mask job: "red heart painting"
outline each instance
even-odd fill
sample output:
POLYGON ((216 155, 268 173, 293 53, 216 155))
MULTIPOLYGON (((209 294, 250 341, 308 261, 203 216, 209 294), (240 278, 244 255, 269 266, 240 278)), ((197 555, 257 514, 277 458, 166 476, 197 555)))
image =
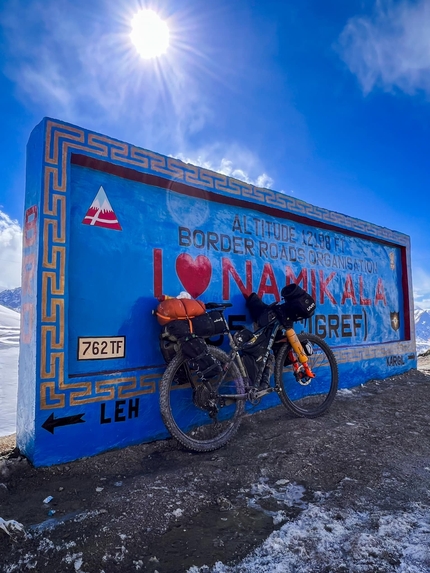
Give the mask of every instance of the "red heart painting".
POLYGON ((211 280, 212 270, 212 266, 210 261, 206 256, 202 255, 197 256, 195 260, 189 255, 185 253, 181 253, 176 260, 176 272, 181 282, 188 293, 194 298, 196 298, 202 294, 207 288, 211 280))

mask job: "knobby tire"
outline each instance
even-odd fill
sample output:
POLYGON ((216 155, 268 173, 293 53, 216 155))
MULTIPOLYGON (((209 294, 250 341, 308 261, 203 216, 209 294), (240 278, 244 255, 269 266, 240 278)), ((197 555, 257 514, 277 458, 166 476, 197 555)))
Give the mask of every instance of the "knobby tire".
MULTIPOLYGON (((229 442, 237 431, 239 427, 244 409, 244 400, 231 399, 231 400, 219 399, 219 416, 215 419, 211 418, 201 403, 206 396, 206 392, 196 374, 188 369, 183 354, 179 352, 168 365, 160 382, 160 411, 165 425, 173 437, 188 449, 201 452, 210 451, 220 448, 229 442), (197 394, 200 398, 196 405, 196 392, 190 383, 190 375, 197 388, 197 394)), ((219 376, 209 380, 213 387, 218 389, 219 394, 244 394, 244 383, 236 364, 232 363, 223 379, 219 376)), ((209 345, 209 352, 224 366, 228 360, 227 354, 218 348, 209 345)))
POLYGON ((303 345, 305 341, 309 341, 313 349, 313 354, 308 356, 308 363, 316 375, 315 379, 311 379, 308 385, 301 385, 295 378, 289 355, 292 347, 286 343, 278 352, 275 366, 275 381, 280 390, 279 395, 284 406, 296 417, 315 418, 325 413, 332 404, 338 388, 338 371, 337 362, 333 352, 325 341, 313 334, 301 333, 297 336, 303 345))

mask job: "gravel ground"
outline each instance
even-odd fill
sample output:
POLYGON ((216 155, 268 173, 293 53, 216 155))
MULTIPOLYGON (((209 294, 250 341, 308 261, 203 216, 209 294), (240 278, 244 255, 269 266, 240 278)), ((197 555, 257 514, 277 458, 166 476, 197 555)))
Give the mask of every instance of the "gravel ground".
MULTIPOLYGON (((230 444, 217 452, 196 454, 185 451, 173 440, 136 446, 61 465, 35 469, 14 449, 15 437, 0 438, 0 562, 5 572, 46 570, 60 572, 102 573, 137 571, 165 573, 212 570, 216 562, 238 564, 284 523, 297 524, 306 507, 318 507, 339 513, 341 521, 343 511, 406 512, 417 505, 427 514, 430 503, 430 442, 428 438, 430 391, 430 357, 419 359, 419 370, 340 392, 327 415, 315 420, 291 418, 281 406, 245 417, 238 433, 230 444), (10 536, 2 528, 2 520, 14 520, 24 526, 22 531, 10 524, 6 527, 10 536), (43 502, 48 496, 54 497, 50 503, 43 502)), ((361 573, 413 571, 400 568, 393 552, 386 551, 376 566, 366 557, 361 573)), ((303 555, 299 571, 341 573, 351 572, 353 568, 344 564, 328 566, 303 555)), ((414 573, 430 571, 430 554, 419 557, 414 573)), ((343 562, 348 563, 348 549, 343 562)))

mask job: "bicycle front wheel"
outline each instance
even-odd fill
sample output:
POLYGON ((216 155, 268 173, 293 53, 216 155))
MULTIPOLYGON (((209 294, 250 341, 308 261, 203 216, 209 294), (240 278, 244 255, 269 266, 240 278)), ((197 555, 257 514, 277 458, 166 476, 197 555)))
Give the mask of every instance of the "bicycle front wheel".
POLYGON ((221 374, 208 380, 210 388, 204 385, 195 372, 189 369, 185 359, 180 351, 169 364, 160 382, 160 409, 163 420, 168 430, 182 445, 191 450, 203 452, 217 449, 225 445, 238 430, 244 408, 244 400, 228 396, 244 395, 244 383, 237 366, 232 362, 226 373, 223 368, 228 361, 228 356, 225 352, 218 348, 210 346, 209 351, 221 364, 223 370, 221 374))
POLYGON ((308 363, 316 378, 297 380, 294 374, 291 358, 296 356, 291 356, 292 349, 289 344, 285 344, 278 353, 275 368, 275 376, 276 384, 280 389, 279 395, 284 406, 294 415, 298 417, 314 418, 323 414, 331 405, 335 397, 338 386, 338 371, 336 359, 332 351, 325 341, 313 334, 302 333, 297 335, 303 346, 308 346, 308 363))

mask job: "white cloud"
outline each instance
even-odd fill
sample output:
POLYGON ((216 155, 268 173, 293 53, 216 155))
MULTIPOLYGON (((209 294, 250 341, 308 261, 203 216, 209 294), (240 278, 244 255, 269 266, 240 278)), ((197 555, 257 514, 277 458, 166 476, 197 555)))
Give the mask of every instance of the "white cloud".
POLYGON ((220 144, 211 145, 192 153, 187 154, 179 153, 175 156, 184 162, 199 166, 260 187, 271 189, 275 181, 263 170, 260 160, 254 153, 235 144, 234 145, 220 144))
POLYGON ((430 0, 407 1, 397 2, 391 0, 377 1, 373 14, 369 16, 356 16, 350 19, 341 34, 337 48, 352 73, 356 75, 366 95, 377 87, 389 92, 397 89, 411 95, 422 91, 430 98, 430 0))
POLYGON ((8 215, 0 210, 0 291, 11 288, 15 288, 21 284, 22 238, 22 231, 17 221, 12 220, 8 215))

